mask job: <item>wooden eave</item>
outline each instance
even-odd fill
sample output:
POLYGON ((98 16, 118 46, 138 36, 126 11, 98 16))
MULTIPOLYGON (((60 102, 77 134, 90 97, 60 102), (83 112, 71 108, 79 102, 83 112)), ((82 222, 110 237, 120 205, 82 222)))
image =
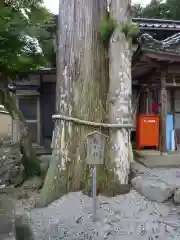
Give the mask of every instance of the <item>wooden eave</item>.
POLYGON ((167 62, 165 63, 169 62, 167 63, 171 62, 170 63, 174 62, 179 63, 180 61, 180 55, 175 53, 167 52, 156 51, 151 49, 143 49, 142 47, 142 52, 144 53, 147 58, 158 61, 160 64, 160 62, 164 63, 167 62))
POLYGON ((147 49, 142 49, 138 59, 132 65, 132 78, 135 80, 139 80, 140 83, 141 79, 146 79, 151 76, 149 75, 156 74, 161 71, 167 71, 167 73, 174 74, 180 74, 180 70, 178 66, 180 63, 180 57, 179 55, 165 52, 159 52, 147 49))
POLYGON ((179 33, 162 41, 158 41, 148 34, 143 34, 139 39, 139 46, 133 55, 132 60, 132 78, 135 80, 139 80, 142 78, 148 78, 150 74, 161 71, 171 72, 177 73, 175 72, 179 69, 175 67, 173 69, 173 65, 176 66, 180 63, 180 35, 179 33))
POLYGON ((43 68, 41 69, 42 68, 38 69, 32 70, 28 73, 34 74, 49 75, 57 74, 56 73, 56 68, 43 68))
POLYGON ((180 56, 179 56, 172 54, 168 54, 163 52, 154 53, 153 51, 147 50, 149 51, 142 51, 140 58, 132 68, 132 76, 133 80, 138 80, 139 85, 140 84, 148 84, 153 85, 155 84, 156 86, 160 85, 160 79, 161 73, 162 71, 166 73, 166 82, 167 80, 166 86, 171 87, 173 87, 180 86, 180 56))
POLYGON ((26 76, 30 74, 33 75, 38 75, 36 74, 41 75, 55 75, 56 73, 56 68, 41 68, 43 69, 39 68, 41 69, 35 69, 29 70, 31 71, 17 73, 18 76, 22 77, 26 76))
POLYGON ((156 70, 156 66, 153 65, 151 60, 148 56, 147 57, 145 52, 141 50, 138 54, 138 56, 133 56, 132 61, 132 79, 135 80, 140 80, 142 78, 146 78, 146 77, 153 69, 154 67, 156 70))

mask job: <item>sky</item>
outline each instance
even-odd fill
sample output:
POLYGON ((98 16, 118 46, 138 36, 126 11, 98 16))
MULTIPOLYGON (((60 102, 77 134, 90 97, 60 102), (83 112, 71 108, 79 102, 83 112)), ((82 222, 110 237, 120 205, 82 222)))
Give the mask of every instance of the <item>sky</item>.
MULTIPOLYGON (((44 3, 47 8, 53 13, 57 14, 58 12, 58 6, 59 0, 44 0, 44 3)), ((147 5, 145 4, 149 3, 150 0, 132 0, 132 3, 140 3, 144 5, 147 5)))

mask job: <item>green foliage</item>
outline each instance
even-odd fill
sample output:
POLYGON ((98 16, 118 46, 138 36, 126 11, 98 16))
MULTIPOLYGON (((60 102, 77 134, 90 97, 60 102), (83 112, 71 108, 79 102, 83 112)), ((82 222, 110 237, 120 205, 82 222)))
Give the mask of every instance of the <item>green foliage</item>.
POLYGON ((12 7, 17 10, 20 8, 28 7, 26 8, 28 8, 37 4, 41 4, 45 1, 41 0, 5 0, 1 2, 4 2, 0 4, 4 4, 4 5, 12 7))
MULTIPOLYGON (((106 17, 101 21, 100 26, 100 34, 102 39, 105 43, 109 42, 110 39, 113 33, 118 25, 117 23, 115 19, 108 17, 106 17)), ((139 34, 140 30, 137 24, 130 22, 122 22, 119 24, 120 28, 120 31, 123 32, 126 38, 126 39, 135 37, 139 34)))
POLYGON ((47 65, 51 61, 51 57, 53 53, 52 47, 53 43, 52 33, 46 30, 47 26, 52 25, 52 15, 48 11, 48 10, 41 5, 42 1, 12 0, 6 0, 4 4, 0 3, 0 71, 1 75, 6 76, 6 80, 14 79, 16 75, 20 72, 26 72, 32 69, 35 69, 41 66, 47 65), (48 45, 43 43, 48 40, 49 50, 45 49, 48 45))
POLYGON ((134 23, 130 22, 121 22, 120 25, 120 30, 123 34, 124 32, 124 34, 126 38, 127 39, 135 37, 139 34, 140 30, 138 26, 134 23))
POLYGON ((100 26, 100 33, 101 37, 104 42, 108 42, 114 31, 117 25, 117 23, 114 19, 109 17, 106 17, 101 21, 100 26))
POLYGON ((159 0, 151 0, 151 2, 144 7, 143 6, 139 4, 135 4, 133 7, 134 11, 133 12, 133 16, 136 17, 150 18, 159 19, 179 20, 180 20, 180 1, 178 0, 165 0, 167 1, 159 0))
MULTIPOLYGON (((0 2, 0 74, 1 76, 0 81, 4 81, 0 90, 0 103, 4 105, 11 115, 13 117, 14 117, 13 113, 20 118, 21 121, 24 121, 22 114, 17 108, 17 107, 10 96, 8 88, 8 83, 16 81, 20 81, 19 75, 26 74, 31 70, 39 68, 41 66, 46 66, 51 63, 53 58, 55 58, 55 53, 53 47, 53 42, 55 30, 55 22, 52 15, 42 4, 43 0, 4 0, 0 2)), ((26 178, 41 174, 39 163, 32 158, 32 157, 23 161, 24 167, 25 168, 24 173, 26 178)), ((28 146, 30 154, 27 156, 33 155, 32 145, 30 141, 28 146)))
POLYGON ((166 3, 164 4, 164 8, 166 11, 164 15, 165 18, 167 19, 180 20, 180 1, 178 0, 166 0, 166 3))
POLYGON ((25 180, 34 176, 41 176, 41 170, 39 161, 37 159, 33 159, 25 158, 23 155, 22 162, 22 163, 24 167, 24 180, 25 180))
POLYGON ((132 17, 136 17, 141 18, 143 17, 143 11, 144 9, 142 5, 140 4, 134 4, 132 7, 132 17))

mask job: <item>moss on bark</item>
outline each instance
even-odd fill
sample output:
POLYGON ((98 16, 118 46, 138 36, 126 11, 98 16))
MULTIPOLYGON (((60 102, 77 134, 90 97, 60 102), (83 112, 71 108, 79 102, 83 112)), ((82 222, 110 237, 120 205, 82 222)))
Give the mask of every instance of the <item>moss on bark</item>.
MULTIPOLYGON (((101 165, 103 166, 97 166, 97 195, 104 195, 110 197, 116 196, 117 195, 124 194, 129 192, 131 188, 131 184, 120 184, 113 170, 109 169, 107 169, 105 165, 101 165)), ((83 193, 89 196, 92 196, 92 176, 91 171, 89 168, 88 175, 85 180, 84 186, 83 193)))

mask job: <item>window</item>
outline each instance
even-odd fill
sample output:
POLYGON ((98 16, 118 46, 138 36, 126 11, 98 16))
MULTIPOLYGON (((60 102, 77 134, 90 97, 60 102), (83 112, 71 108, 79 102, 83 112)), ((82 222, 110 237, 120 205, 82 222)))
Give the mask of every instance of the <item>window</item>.
POLYGON ((29 96, 23 97, 25 96, 21 97, 23 96, 19 97, 19 107, 23 113, 23 114, 25 118, 25 119, 30 120, 36 120, 37 118, 37 96, 29 96))
POLYGON ((26 96, 25 95, 21 96, 18 96, 18 100, 19 108, 22 112, 27 123, 28 127, 28 131, 32 141, 35 144, 39 144, 40 135, 39 131, 40 127, 40 121, 39 117, 40 113, 39 108, 39 96, 37 95, 30 95, 26 96))

